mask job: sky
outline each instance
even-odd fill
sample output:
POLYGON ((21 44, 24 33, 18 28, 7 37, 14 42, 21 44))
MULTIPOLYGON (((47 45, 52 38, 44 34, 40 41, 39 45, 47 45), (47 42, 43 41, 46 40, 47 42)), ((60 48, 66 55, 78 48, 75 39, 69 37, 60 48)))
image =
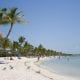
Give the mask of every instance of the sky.
MULTIPOLYGON (((24 36, 28 42, 35 46, 39 46, 37 45, 42 44, 45 48, 63 52, 68 53, 80 53, 80 0, 1 0, 0 3, 0 9, 4 8, 5 7, 7 8, 18 7, 20 11, 22 11, 24 15, 24 19, 29 21, 29 23, 19 24, 15 24, 13 29, 9 37, 12 40, 17 40, 20 36, 24 36)), ((0 32, 2 32, 3 36, 7 36, 6 35, 10 27, 10 25, 0 25, 0 32)))

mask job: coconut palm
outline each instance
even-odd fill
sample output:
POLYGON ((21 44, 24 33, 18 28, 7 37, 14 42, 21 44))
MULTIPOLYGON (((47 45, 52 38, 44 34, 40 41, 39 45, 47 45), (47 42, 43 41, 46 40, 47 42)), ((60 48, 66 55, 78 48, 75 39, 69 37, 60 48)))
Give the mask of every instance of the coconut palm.
POLYGON ((22 23, 24 21, 22 19, 23 15, 21 15, 21 11, 19 12, 18 13, 18 8, 13 8, 9 9, 9 10, 6 14, 6 18, 9 23, 11 26, 6 37, 7 37, 7 39, 10 34, 12 30, 14 24, 17 23, 22 23))
POLYGON ((19 44, 17 41, 13 41, 13 48, 12 46, 13 50, 14 50, 18 49, 20 45, 19 44))
POLYGON ((22 46, 22 45, 25 41, 25 37, 21 36, 20 36, 18 40, 20 45, 22 46))
POLYGON ((4 9, 0 10, 0 23, 1 25, 6 24, 10 24, 11 26, 6 36, 6 38, 8 38, 12 30, 14 24, 17 23, 23 23, 24 21, 22 19, 23 15, 20 14, 23 12, 19 11, 18 12, 18 8, 12 8, 8 10, 9 9, 3 8, 4 9))
POLYGON ((23 15, 20 14, 23 12, 19 11, 18 12, 18 8, 14 8, 8 9, 4 8, 0 10, 0 25, 9 24, 11 25, 9 30, 6 36, 4 43, 4 49, 5 51, 5 46, 8 38, 12 30, 14 24, 16 23, 20 23, 24 22, 22 19, 23 15))

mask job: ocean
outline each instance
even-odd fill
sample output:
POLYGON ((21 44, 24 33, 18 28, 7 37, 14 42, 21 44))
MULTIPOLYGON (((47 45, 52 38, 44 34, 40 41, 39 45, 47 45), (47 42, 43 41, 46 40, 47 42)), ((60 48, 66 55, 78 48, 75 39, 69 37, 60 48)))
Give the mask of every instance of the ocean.
POLYGON ((40 63, 43 67, 44 66, 49 70, 54 73, 54 72, 59 74, 62 75, 73 77, 79 79, 80 79, 80 56, 76 57, 66 57, 54 58, 52 57, 49 59, 40 63))

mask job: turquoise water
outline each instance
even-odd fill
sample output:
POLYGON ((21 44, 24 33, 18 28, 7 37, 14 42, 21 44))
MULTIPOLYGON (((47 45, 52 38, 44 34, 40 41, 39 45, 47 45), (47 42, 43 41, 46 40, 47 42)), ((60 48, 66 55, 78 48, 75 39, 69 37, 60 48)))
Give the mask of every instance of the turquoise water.
POLYGON ((46 67, 46 68, 53 72, 57 73, 61 75, 69 76, 74 77, 80 79, 80 57, 62 57, 58 58, 50 58, 49 60, 42 62, 41 61, 41 65, 47 66, 46 67))

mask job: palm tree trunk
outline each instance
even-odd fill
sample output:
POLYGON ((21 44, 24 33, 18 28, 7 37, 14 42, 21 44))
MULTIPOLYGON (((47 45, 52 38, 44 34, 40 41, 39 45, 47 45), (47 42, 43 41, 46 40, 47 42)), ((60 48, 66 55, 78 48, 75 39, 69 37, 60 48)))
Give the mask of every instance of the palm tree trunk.
POLYGON ((7 54, 5 49, 6 47, 7 40, 11 32, 13 27, 13 23, 11 23, 11 26, 6 36, 4 43, 4 47, 2 48, 4 48, 4 52, 6 55, 7 58, 7 54))
POLYGON ((11 23, 11 26, 6 37, 7 38, 8 38, 11 32, 13 27, 13 23, 11 23))

